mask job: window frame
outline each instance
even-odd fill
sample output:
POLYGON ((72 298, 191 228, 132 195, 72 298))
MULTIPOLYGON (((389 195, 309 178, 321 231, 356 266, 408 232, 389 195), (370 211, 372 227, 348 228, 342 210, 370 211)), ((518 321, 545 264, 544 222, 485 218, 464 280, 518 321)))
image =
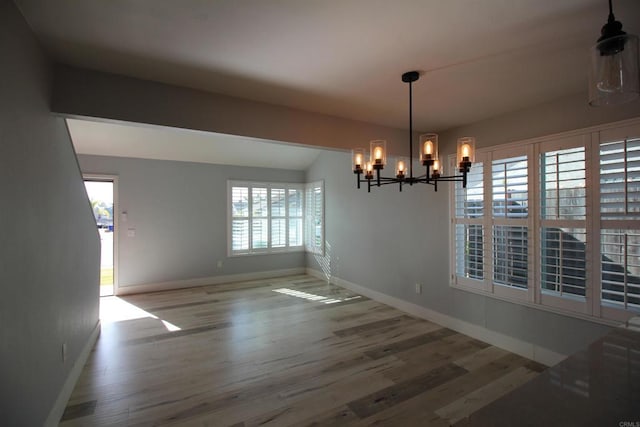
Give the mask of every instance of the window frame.
POLYGON ((617 324, 639 314, 638 309, 622 309, 610 306, 601 301, 601 230, 623 225, 626 230, 640 230, 640 221, 603 220, 600 216, 600 144, 627 138, 640 138, 640 118, 628 120, 478 149, 476 155, 476 162, 483 162, 484 208, 483 226, 484 230, 484 279, 480 280, 457 276, 456 265, 456 225, 469 223, 469 219, 456 218, 456 194, 454 185, 449 186, 450 232, 450 286, 459 289, 543 310, 611 325, 617 324), (541 251, 543 223, 549 223, 549 219, 543 220, 540 201, 542 185, 540 179, 540 160, 543 153, 578 147, 585 146, 585 220, 559 219, 555 221, 559 226, 565 224, 569 228, 584 228, 587 243, 585 257, 587 265, 585 297, 574 298, 570 295, 558 296, 542 290, 541 251), (523 150, 528 156, 528 207, 529 247, 528 291, 526 296, 512 292, 505 292, 493 284, 493 241, 492 228, 495 223, 491 203, 493 198, 491 186, 491 171, 494 158, 507 158, 523 150))

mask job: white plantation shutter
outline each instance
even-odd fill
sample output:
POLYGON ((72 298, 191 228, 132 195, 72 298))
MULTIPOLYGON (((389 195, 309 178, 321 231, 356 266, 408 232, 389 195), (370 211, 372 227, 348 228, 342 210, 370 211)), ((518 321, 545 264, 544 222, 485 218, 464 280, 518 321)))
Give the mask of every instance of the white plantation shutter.
POLYGON ((319 254, 324 254, 324 185, 323 181, 319 181, 310 183, 305 186, 305 245, 308 252, 319 254))
POLYGON ((520 156, 511 158, 492 161, 492 205, 494 218, 500 217, 507 218, 522 218, 527 216, 528 212, 528 167, 527 156, 520 156))
POLYGON ((231 199, 232 220, 231 241, 231 247, 232 251, 249 251, 249 187, 233 187, 231 199))
POLYGON ((271 247, 276 248, 286 247, 287 243, 287 204, 286 202, 287 188, 271 188, 270 200, 271 210, 271 247))
POLYGON ((541 163, 541 214, 542 218, 551 220, 570 219, 584 220, 586 215, 586 179, 585 156, 585 146, 542 153, 540 157, 541 163))
POLYGON ((483 227, 481 224, 455 224, 455 231, 456 259, 456 273, 458 277, 482 280, 484 277, 484 251, 483 244, 484 240, 483 227))
POLYGON ((455 214, 456 218, 481 218, 484 213, 484 204, 483 163, 473 164, 467 176, 467 187, 463 188, 461 182, 455 182, 455 214))
POLYGON ((581 228, 542 227, 541 232, 541 286, 544 291, 549 291, 561 296, 574 296, 585 297, 586 285, 586 230, 581 228))
POLYGON ((600 236, 601 264, 601 297, 603 304, 627 310, 640 311, 640 136, 640 129, 636 129, 630 136, 600 143, 600 204, 601 226, 600 236))
MULTIPOLYGON (((528 155, 520 155, 513 157, 493 160, 491 164, 491 192, 493 225, 492 230, 492 243, 493 283, 505 287, 520 289, 528 289, 529 267, 529 234, 527 218, 528 214, 528 155)), ((527 296, 521 295, 522 299, 527 296)))
POLYGON ((604 229, 601 232, 601 258, 602 298, 603 302, 626 309, 640 310, 640 230, 604 229))
POLYGON ((288 214, 289 218, 288 241, 289 246, 301 246, 303 243, 303 197, 304 191, 301 189, 296 189, 290 188, 288 191, 288 214))
POLYGON ((542 292, 557 297, 577 297, 583 300, 586 296, 587 265, 586 198, 586 151, 584 145, 557 150, 543 151, 540 155, 540 214, 541 218, 540 239, 540 286, 542 292))
POLYGON ((526 226, 507 226, 497 225, 493 227, 493 277, 494 283, 511 287, 527 289, 528 271, 528 230, 526 226))
POLYGON ((640 138, 630 138, 625 140, 604 143, 600 145, 600 195, 601 219, 615 219, 619 218, 630 219, 640 219, 640 138))
POLYGON ((484 169, 482 163, 477 163, 472 165, 467 177, 467 185, 464 189, 461 182, 456 182, 454 188, 455 235, 454 239, 455 249, 455 270, 458 280, 484 280, 484 274, 484 191, 484 180, 483 173, 484 169))

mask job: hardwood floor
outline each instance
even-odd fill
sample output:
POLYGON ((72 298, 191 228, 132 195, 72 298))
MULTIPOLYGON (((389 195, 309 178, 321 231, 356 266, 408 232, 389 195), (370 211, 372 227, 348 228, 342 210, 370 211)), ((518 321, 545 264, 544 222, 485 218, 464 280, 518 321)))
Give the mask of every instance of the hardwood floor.
POLYGON ((385 425, 403 426, 422 425, 446 426, 465 420, 468 415, 536 376, 545 367, 526 359, 308 276, 281 278, 103 299, 106 310, 102 322, 102 332, 67 406, 60 426, 137 426, 160 425, 198 426, 385 425), (114 312, 130 320, 115 321, 114 312))

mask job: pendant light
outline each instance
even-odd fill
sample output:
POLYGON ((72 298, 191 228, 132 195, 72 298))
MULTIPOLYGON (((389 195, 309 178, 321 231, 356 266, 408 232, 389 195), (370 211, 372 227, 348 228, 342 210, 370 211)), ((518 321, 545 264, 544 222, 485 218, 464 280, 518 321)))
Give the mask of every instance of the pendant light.
POLYGON ((621 104, 640 98, 640 78, 638 56, 638 37, 622 31, 622 23, 616 20, 612 8, 612 0, 609 0, 609 13, 607 23, 601 28, 601 36, 591 51, 591 60, 589 78, 589 105, 594 106, 609 106, 621 104))
POLYGON ((433 185, 436 192, 437 190, 438 182, 461 182, 463 187, 466 188, 467 176, 474 161, 475 149, 475 137, 465 137, 458 139, 456 163, 456 171, 451 175, 445 177, 442 163, 438 156, 438 135, 433 133, 421 135, 419 142, 419 154, 418 159, 425 168, 425 174, 414 176, 413 163, 413 107, 412 84, 418 80, 420 76, 419 71, 410 71, 402 74, 402 81, 409 85, 409 122, 408 157, 397 157, 395 165, 394 176, 390 177, 381 176, 381 172, 387 164, 387 149, 385 140, 375 140, 370 142, 370 160, 366 161, 367 155, 365 149, 357 148, 352 151, 352 165, 353 173, 357 175, 357 188, 360 188, 361 183, 366 183, 368 192, 375 186, 379 186, 397 183, 401 192, 404 185, 425 184, 433 185), (460 171, 460 175, 455 173, 460 171))

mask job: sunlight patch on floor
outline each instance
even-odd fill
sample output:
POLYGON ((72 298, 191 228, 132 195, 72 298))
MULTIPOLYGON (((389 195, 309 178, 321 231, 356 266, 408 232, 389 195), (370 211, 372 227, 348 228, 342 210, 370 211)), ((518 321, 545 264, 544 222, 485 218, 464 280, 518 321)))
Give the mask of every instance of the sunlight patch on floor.
POLYGON ((100 318, 102 323, 107 323, 146 318, 151 318, 160 320, 167 330, 171 332, 181 330, 181 328, 146 311, 116 296, 112 296, 110 297, 104 297, 100 298, 100 318))
POLYGON ((273 291, 276 292, 312 301, 321 302, 326 304, 330 304, 361 298, 359 295, 346 298, 330 297, 323 296, 300 291, 294 290, 287 288, 274 289, 273 291))

